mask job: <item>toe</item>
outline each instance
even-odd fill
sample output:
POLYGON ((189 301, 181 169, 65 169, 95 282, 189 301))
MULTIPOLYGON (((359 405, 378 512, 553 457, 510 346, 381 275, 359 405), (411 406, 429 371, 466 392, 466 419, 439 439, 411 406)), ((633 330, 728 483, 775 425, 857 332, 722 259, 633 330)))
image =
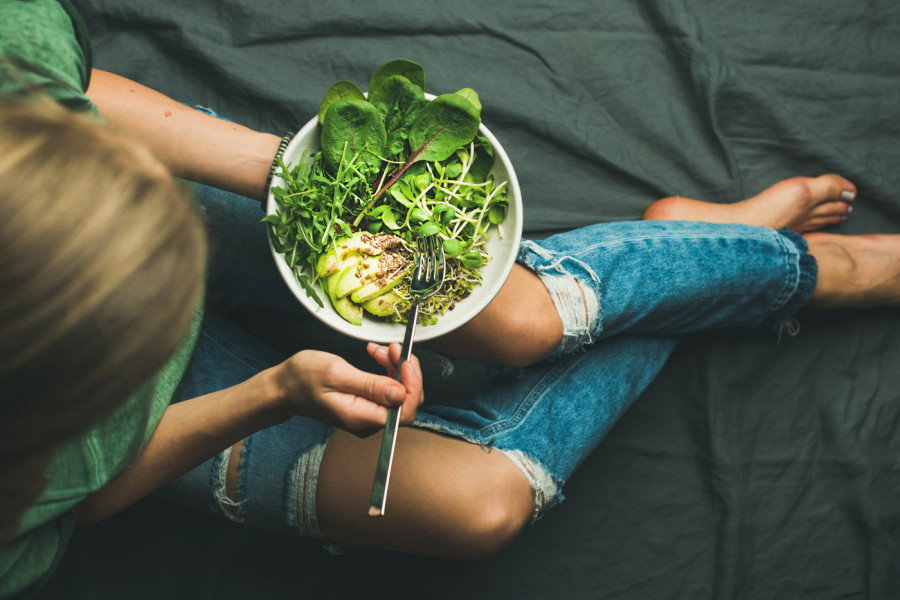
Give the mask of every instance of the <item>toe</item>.
POLYGON ((847 203, 851 202, 855 199, 857 191, 855 186, 848 179, 836 174, 827 174, 819 177, 813 178, 808 181, 809 188, 809 192, 813 200, 817 202, 840 202, 847 203))

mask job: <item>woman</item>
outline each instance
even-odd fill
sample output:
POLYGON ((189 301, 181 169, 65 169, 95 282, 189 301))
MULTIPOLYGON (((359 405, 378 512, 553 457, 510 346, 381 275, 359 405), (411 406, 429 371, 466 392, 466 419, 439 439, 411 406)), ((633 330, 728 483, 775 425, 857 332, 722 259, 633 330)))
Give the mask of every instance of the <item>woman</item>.
MULTIPOLYGON (((897 303, 900 244, 895 237, 865 238, 779 233, 759 225, 811 230, 846 216, 853 185, 838 176, 786 181, 724 213, 683 199, 666 199, 653 206, 647 217, 749 222, 752 226, 663 221, 595 226, 539 243, 526 243, 517 266, 497 300, 465 328, 439 343, 447 353, 517 366, 533 364, 522 376, 499 376, 461 407, 426 407, 399 437, 387 516, 370 520, 366 508, 378 438, 353 435, 382 425, 388 405, 403 403, 408 424, 422 401, 420 372, 414 360, 404 371, 403 383, 359 371, 332 354, 305 351, 289 357, 276 356, 205 308, 189 368, 183 368, 197 320, 202 241, 191 252, 153 252, 184 288, 178 301, 151 300, 152 310, 132 302, 128 285, 116 285, 114 305, 138 322, 151 310, 170 325, 148 328, 147 336, 169 330, 168 347, 122 327, 86 325, 107 354, 114 357, 126 336, 138 350, 153 344, 156 358, 140 355, 134 376, 82 422, 29 448, 8 450, 32 482, 48 463, 49 488, 35 503, 35 484, 3 516, 12 538, 1 551, 2 595, 34 586, 62 550, 73 517, 86 523, 108 516, 159 488, 185 502, 213 508, 238 521, 345 542, 457 557, 488 556, 508 544, 533 517, 560 499, 563 482, 659 370, 683 333, 723 325, 783 324, 803 304, 846 306, 897 303), (86 465, 87 451, 112 428, 129 433, 109 454, 109 464, 68 481, 62 465, 86 465), (175 372, 153 388, 150 401, 143 380, 163 364, 175 372), (32 552, 29 573, 18 569, 25 546, 32 552), (126 412, 132 426, 120 428, 122 416, 114 407, 126 412), (29 504, 20 525, 13 522, 29 504)), ((79 86, 92 74, 83 104, 94 107, 120 134, 83 119, 62 128, 95 128, 94 143, 71 155, 76 180, 90 173, 81 162, 103 164, 109 154, 129 157, 122 169, 170 190, 174 185, 166 172, 255 198, 262 196, 279 140, 203 114, 127 80, 87 68, 79 86)), ((242 238, 272 266, 257 226, 258 206, 234 195, 200 187, 198 195, 209 223, 235 227, 214 251, 243 251, 242 238)), ((81 212, 54 226, 61 230, 104 211, 117 194, 96 191, 76 197, 69 191, 38 187, 43 212, 52 212, 62 193, 81 212)), ((4 412, 27 400, 30 408, 3 422, 14 431, 34 416, 35 401, 28 389, 4 395, 4 412)), ((34 248, 15 242, 16 231, 4 231, 4 269, 13 269, 34 248)), ((83 374, 80 369, 59 380, 51 400, 71 406, 80 400, 66 392, 83 374)), ((176 211, 165 224, 181 242, 192 239, 190 212, 179 218, 176 211)), ((58 353, 71 347, 43 334, 49 327, 33 320, 26 331, 58 353)), ((399 349, 370 346, 369 354, 391 374, 399 349)), ((45 361, 27 364, 30 354, 4 377, 32 380, 45 361)), ((28 10, 44 9, 65 27, 57 4, 44 0, 26 5, 28 10)), ((47 119, 57 109, 16 107, 10 110, 37 111, 36 120, 47 119)), ((141 245, 125 263, 144 264, 135 257, 160 246, 141 245)), ((65 260, 65 246, 49 246, 55 260, 65 260)), ((82 312, 48 322, 81 323, 82 312)), ((213 259, 211 297, 216 294, 218 259, 213 259)), ((97 235, 84 245, 100 251, 104 237, 97 235)), ((40 313, 49 299, 45 293, 30 308, 40 313)), ((85 349, 83 358, 92 364, 101 351, 85 349)), ((10 170, 9 191, 21 184, 10 170)), ((28 159, 37 165, 44 149, 28 159)), ((81 92, 62 86, 76 99, 81 92)), ((11 194, 2 204, 16 206, 11 194)))

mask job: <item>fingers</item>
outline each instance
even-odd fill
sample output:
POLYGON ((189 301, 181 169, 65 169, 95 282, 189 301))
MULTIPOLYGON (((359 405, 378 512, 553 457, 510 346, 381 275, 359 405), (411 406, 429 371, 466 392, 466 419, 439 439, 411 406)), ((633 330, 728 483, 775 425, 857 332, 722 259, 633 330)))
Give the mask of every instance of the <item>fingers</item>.
MULTIPOLYGON (((411 355, 409 360, 404 363, 401 368, 401 380, 407 392, 402 404, 401 423, 413 422, 417 408, 424 402, 423 383, 420 364, 416 355, 411 355)), ((402 348, 399 343, 393 343, 387 347, 371 343, 366 347, 369 353, 387 372, 391 376, 396 376, 396 366, 400 359, 402 348)))
MULTIPOLYGON (((372 358, 382 367, 386 369, 391 376, 395 375, 396 362, 391 359, 391 352, 390 347, 386 347, 375 343, 369 343, 367 346, 367 351, 372 358)), ((398 348, 396 355, 398 361, 399 359, 399 344, 396 343, 391 346, 397 346, 398 348)))
MULTIPOLYGON (((402 349, 401 343, 392 343, 387 347, 372 343, 368 343, 367 350, 376 361, 381 366, 387 370, 389 375, 394 376, 396 373, 396 366, 399 362, 402 349)), ((411 354, 411 360, 416 357, 411 354)))

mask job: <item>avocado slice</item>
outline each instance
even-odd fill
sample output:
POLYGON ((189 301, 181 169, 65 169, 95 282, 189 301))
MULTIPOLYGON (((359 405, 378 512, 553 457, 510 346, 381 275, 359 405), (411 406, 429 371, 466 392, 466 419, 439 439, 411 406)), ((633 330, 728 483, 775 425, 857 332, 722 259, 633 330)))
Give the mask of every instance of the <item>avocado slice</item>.
POLYGON ((319 279, 325 279, 339 270, 343 263, 338 259, 337 254, 333 246, 332 245, 327 252, 319 256, 316 266, 316 277, 319 279))
POLYGON ((404 263, 393 271, 384 275, 378 274, 373 277, 367 278, 367 282, 350 294, 351 299, 355 302, 362 304, 389 291, 397 285, 402 279, 408 263, 405 260, 404 263))
POLYGON ((350 256, 363 254, 373 256, 381 254, 384 250, 396 247, 401 241, 398 236, 391 234, 383 233, 373 234, 366 231, 359 231, 354 233, 348 238, 341 239, 335 243, 337 259, 344 260, 350 256))
POLYGON ((336 311, 340 316, 353 325, 361 325, 362 321, 362 316, 363 310, 361 306, 353 302, 347 297, 341 298, 331 298, 336 311))
POLYGON ((364 285, 368 279, 372 277, 379 269, 379 261, 378 257, 357 257, 356 260, 349 261, 349 265, 340 272, 339 278, 333 288, 334 296, 341 298, 347 296, 364 285))
POLYGON ((401 297, 393 289, 388 291, 367 301, 362 304, 363 309, 373 315, 381 317, 386 317, 394 314, 394 307, 397 302, 401 301, 401 297))

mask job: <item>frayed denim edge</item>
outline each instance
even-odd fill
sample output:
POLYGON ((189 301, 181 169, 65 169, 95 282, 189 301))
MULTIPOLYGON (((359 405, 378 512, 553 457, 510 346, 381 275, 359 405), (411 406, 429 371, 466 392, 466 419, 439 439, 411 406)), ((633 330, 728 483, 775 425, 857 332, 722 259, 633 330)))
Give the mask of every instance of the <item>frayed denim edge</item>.
POLYGON ((792 336, 799 332, 799 324, 793 316, 807 303, 817 284, 818 266, 816 259, 809 252, 808 245, 806 241, 801 235, 786 229, 778 230, 784 240, 792 243, 798 252, 798 272, 797 279, 793 292, 783 306, 764 321, 762 325, 781 331, 785 331, 792 336))
POLYGON ((587 264, 571 256, 557 254, 549 251, 529 240, 523 240, 518 259, 521 264, 536 274, 547 287, 563 325, 563 337, 556 349, 550 353, 549 358, 555 358, 582 349, 593 343, 602 330, 602 299, 599 292, 600 284, 599 278, 587 264), (563 268, 563 263, 568 261, 574 263, 592 279, 592 285, 581 284, 578 276, 571 273, 563 268), (544 263, 540 263, 535 257, 543 259, 544 263))
POLYGON ((228 447, 218 455, 211 468, 211 473, 213 496, 216 510, 232 522, 241 523, 245 520, 245 510, 242 491, 240 474, 238 482, 238 500, 231 499, 227 493, 227 477, 228 467, 233 447, 228 447))
POLYGON ((298 457, 294 467, 287 473, 286 492, 287 496, 285 504, 286 513, 285 517, 287 525, 297 529, 313 538, 325 539, 318 526, 316 510, 316 498, 317 484, 321 462, 327 442, 327 440, 304 452, 298 457))

